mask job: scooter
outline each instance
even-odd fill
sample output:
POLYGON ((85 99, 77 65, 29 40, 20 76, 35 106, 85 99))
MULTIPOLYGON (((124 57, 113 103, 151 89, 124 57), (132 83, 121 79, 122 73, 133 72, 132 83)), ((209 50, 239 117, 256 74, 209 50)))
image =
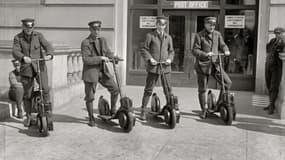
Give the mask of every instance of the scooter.
MULTIPOLYGON (((220 112, 220 117, 226 125, 231 125, 233 120, 237 119, 236 118, 236 112, 234 98, 234 94, 226 90, 225 87, 223 74, 221 74, 221 88, 218 101, 216 101, 216 97, 214 93, 210 90, 208 91, 207 100, 207 113, 212 114, 213 114, 216 112, 220 112)), ((219 66, 220 72, 223 68, 222 67, 222 60, 221 56, 225 54, 222 53, 221 53, 216 54, 217 55, 219 59, 219 66)))
POLYGON ((34 89, 32 93, 32 113, 36 113, 36 121, 39 132, 44 136, 48 136, 49 134, 49 130, 53 130, 53 123, 49 113, 48 112, 50 109, 51 111, 51 103, 45 103, 43 99, 43 91, 42 86, 40 65, 40 61, 47 61, 51 59, 38 58, 40 59, 32 59, 32 61, 36 61, 37 67, 36 73, 39 80, 38 83, 38 89, 34 89))
POLYGON ((157 94, 155 93, 152 94, 151 103, 151 112, 148 112, 154 116, 164 116, 164 120, 168 127, 172 129, 175 128, 177 122, 178 124, 180 120, 180 113, 178 105, 178 100, 177 96, 174 96, 171 91, 169 85, 169 84, 165 76, 165 71, 164 73, 163 65, 168 65, 164 62, 158 62, 159 70, 160 68, 162 87, 164 88, 166 100, 167 102, 165 106, 161 109, 160 99, 159 98, 157 94))
POLYGON ((116 82, 118 86, 119 90, 120 97, 120 106, 116 113, 112 115, 111 114, 110 106, 107 100, 102 97, 104 96, 100 96, 98 104, 98 109, 99 113, 98 117, 104 121, 111 121, 114 119, 118 119, 120 127, 126 132, 130 132, 135 124, 136 120, 133 111, 133 106, 132 101, 129 97, 125 96, 122 95, 122 91, 119 78, 118 73, 116 66, 116 63, 118 63, 118 61, 123 61, 122 59, 116 58, 110 58, 110 61, 113 65, 113 67, 115 75, 116 82))

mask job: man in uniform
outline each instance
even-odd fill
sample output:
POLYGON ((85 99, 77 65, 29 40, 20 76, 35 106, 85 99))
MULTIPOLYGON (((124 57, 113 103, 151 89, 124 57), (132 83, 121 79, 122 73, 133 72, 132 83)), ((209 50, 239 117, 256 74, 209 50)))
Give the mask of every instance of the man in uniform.
POLYGON ((140 118, 143 120, 147 119, 146 118, 146 107, 149 101, 149 99, 152 94, 153 89, 160 75, 160 71, 158 66, 157 65, 158 62, 167 62, 165 63, 167 64, 163 65, 163 69, 166 74, 166 78, 169 82, 170 81, 170 77, 171 67, 170 65, 172 61, 174 56, 174 52, 172 39, 170 35, 165 32, 166 25, 168 21, 167 17, 162 16, 158 16, 157 19, 156 25, 157 29, 154 31, 147 34, 145 40, 144 45, 141 51, 141 54, 146 63, 146 69, 147 73, 145 89, 144 90, 144 94, 142 99, 141 114, 140 118))
MULTIPOLYGON (((31 60, 34 59, 43 58, 48 60, 53 58, 53 49, 51 45, 44 37, 41 33, 34 31, 34 19, 28 18, 22 20, 22 27, 23 31, 14 37, 13 50, 13 57, 21 62, 20 74, 21 76, 21 81, 23 85, 24 89, 24 108, 27 117, 26 121, 25 126, 30 126, 31 118, 32 98, 31 96, 33 91, 34 81, 34 77, 39 83, 39 78, 36 74, 37 70, 37 66, 36 62, 31 60), (45 51, 44 53, 43 48, 45 51)), ((44 103, 47 104, 46 108, 48 113, 51 119, 52 109, 49 92, 48 81, 47 68, 44 61, 40 62, 42 89, 43 87, 43 95, 44 103)), ((53 126, 51 122, 48 129, 53 130, 53 126)))
POLYGON ((225 87, 227 91, 230 87, 232 82, 229 77, 224 70, 220 70, 218 65, 219 63, 217 55, 219 50, 222 50, 226 56, 230 54, 229 50, 222 37, 220 32, 215 30, 216 21, 216 17, 206 17, 204 20, 204 29, 196 34, 194 42, 193 50, 193 54, 196 58, 195 69, 197 73, 198 87, 198 91, 199 101, 202 112, 200 116, 202 119, 206 118, 206 114, 207 112, 205 107, 206 103, 206 94, 209 76, 211 75, 215 78, 217 82, 221 84, 221 73, 224 77, 225 87))
POLYGON ((268 114, 273 114, 274 112, 276 98, 277 100, 279 86, 281 81, 282 73, 282 62, 279 58, 279 52, 282 52, 285 46, 285 39, 283 35, 284 29, 280 27, 278 27, 274 29, 275 38, 271 39, 269 43, 267 44, 266 49, 267 49, 266 66, 265 73, 266 85, 269 92, 269 96, 270 102, 269 106, 265 107, 264 110, 268 110, 268 114))
POLYGON ((88 112, 89 120, 88 125, 92 127, 95 126, 95 119, 93 115, 93 106, 94 96, 96 88, 98 82, 103 86, 108 89, 111 95, 111 114, 116 114, 116 104, 118 97, 119 93, 119 89, 114 79, 110 74, 106 68, 105 62, 109 62, 109 58, 113 58, 113 54, 110 50, 104 37, 100 37, 101 25, 101 21, 93 21, 88 23, 89 27, 90 34, 87 38, 82 41, 81 46, 81 50, 83 62, 83 72, 82 79, 85 85, 85 95, 86 107, 88 112))

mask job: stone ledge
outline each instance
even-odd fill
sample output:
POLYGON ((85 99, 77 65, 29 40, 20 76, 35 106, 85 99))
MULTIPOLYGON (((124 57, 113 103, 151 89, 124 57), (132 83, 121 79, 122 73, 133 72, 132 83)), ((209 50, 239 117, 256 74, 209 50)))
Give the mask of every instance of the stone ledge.
POLYGON ((10 114, 11 103, 10 105, 9 102, 5 102, 1 100, 0 103, 0 121, 4 121, 11 117, 10 114))

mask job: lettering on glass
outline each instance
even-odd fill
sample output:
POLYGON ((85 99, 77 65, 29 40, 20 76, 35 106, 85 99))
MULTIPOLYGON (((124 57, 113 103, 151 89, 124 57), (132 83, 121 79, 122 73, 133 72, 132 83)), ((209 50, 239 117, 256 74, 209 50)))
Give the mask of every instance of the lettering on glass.
POLYGON ((209 1, 208 3, 208 1, 174 1, 174 8, 208 8, 209 1))

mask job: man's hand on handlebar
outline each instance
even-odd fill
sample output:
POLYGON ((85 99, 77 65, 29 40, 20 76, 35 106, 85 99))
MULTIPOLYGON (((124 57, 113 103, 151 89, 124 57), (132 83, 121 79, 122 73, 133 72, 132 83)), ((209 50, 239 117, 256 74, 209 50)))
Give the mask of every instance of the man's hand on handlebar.
POLYGON ((230 51, 225 51, 224 55, 225 53, 225 56, 229 56, 230 55, 230 51))
POLYGON ((103 62, 109 62, 110 60, 108 57, 102 56, 100 57, 103 62))
POLYGON ((151 65, 157 65, 158 63, 155 59, 151 58, 150 61, 151 65))
POLYGON ((170 65, 171 63, 171 59, 167 59, 165 63, 166 65, 170 65))
POLYGON ((32 59, 30 57, 24 56, 23 59, 24 63, 30 64, 31 62, 32 64, 32 59))
POLYGON ((208 52, 207 55, 209 57, 213 56, 215 54, 212 52, 208 52))
POLYGON ((52 59, 54 57, 51 55, 47 55, 44 57, 45 58, 43 59, 47 61, 52 59))

